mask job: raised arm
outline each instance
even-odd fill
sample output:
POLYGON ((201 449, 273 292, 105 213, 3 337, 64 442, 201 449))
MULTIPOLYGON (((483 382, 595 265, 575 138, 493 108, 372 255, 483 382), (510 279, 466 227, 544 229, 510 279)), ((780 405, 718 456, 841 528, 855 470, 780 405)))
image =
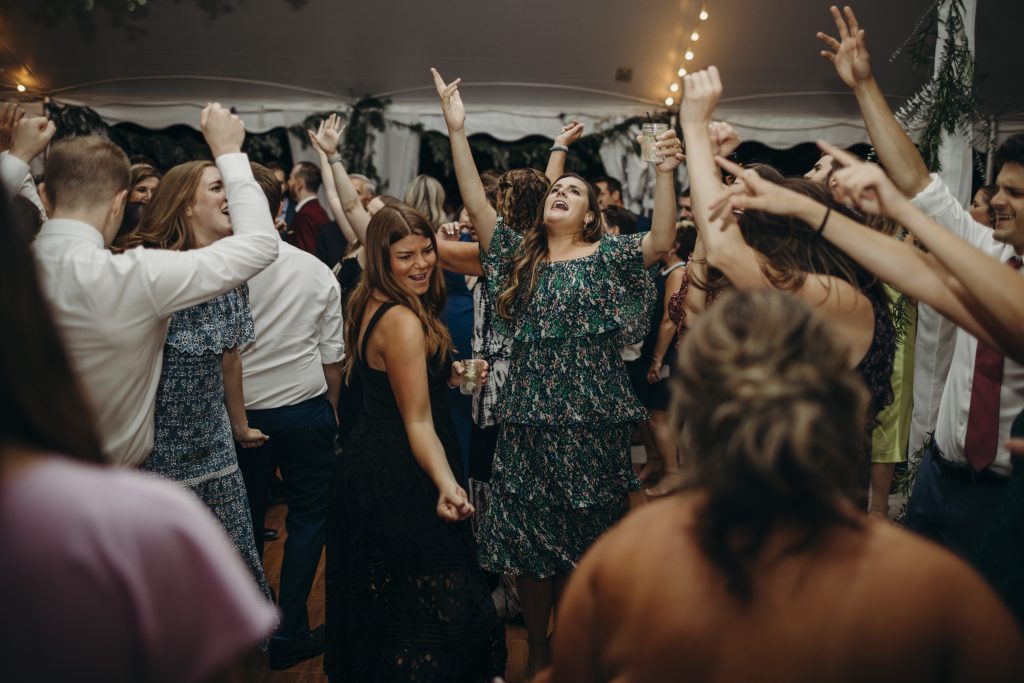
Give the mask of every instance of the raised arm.
POLYGON ((138 259, 139 264, 137 285, 146 292, 159 314, 168 316, 177 311, 210 299, 240 285, 261 271, 277 258, 280 240, 263 192, 255 181, 247 156, 240 151, 246 131, 243 122, 228 110, 215 103, 204 108, 201 116, 200 127, 210 148, 223 181, 228 201, 228 209, 233 234, 205 247, 183 252, 153 249, 131 249, 120 258, 138 259))
POLYGON ((484 276, 480 257, 479 246, 473 242, 461 242, 458 237, 460 230, 460 223, 448 223, 443 225, 438 229, 437 236, 438 255, 443 269, 459 274, 471 276, 484 276))
POLYGON ((584 127, 583 123, 574 120, 562 128, 559 135, 555 137, 554 144, 551 150, 545 174, 549 181, 553 183, 564 174, 568 147, 582 136, 584 127))
MULTIPOLYGON (((963 300, 968 293, 967 317, 947 315, 974 335, 984 339, 989 336, 1010 356, 1024 360, 1024 278, 1016 271, 961 239, 931 219, 898 192, 880 167, 862 162, 855 157, 826 143, 818 143, 844 167, 834 174, 838 184, 837 191, 846 199, 867 211, 891 218, 911 231, 943 267, 944 282, 950 291, 963 300)), ((927 303, 941 309, 922 297, 927 303)))
POLYGON ((658 262, 665 253, 673 247, 675 239, 676 198, 673 175, 675 170, 684 159, 681 144, 674 130, 670 129, 659 136, 655 146, 656 152, 661 159, 656 166, 656 182, 654 198, 654 206, 651 229, 643 238, 641 244, 645 265, 649 267, 658 262))
POLYGON ((332 114, 329 118, 321 122, 317 131, 307 131, 313 145, 326 155, 331 172, 322 175, 332 177, 342 210, 340 214, 344 215, 354 235, 359 242, 365 243, 366 231, 370 217, 349 177, 338 153, 338 148, 343 128, 342 122, 336 114, 332 114))
POLYGON ((722 93, 722 87, 717 68, 713 66, 706 70, 687 75, 684 80, 684 90, 680 110, 680 117, 686 148, 686 160, 690 184, 693 213, 708 262, 721 270, 737 288, 765 287, 769 284, 762 271, 756 252, 745 241, 736 222, 720 214, 713 215, 709 208, 713 199, 721 194, 724 188, 719 170, 715 164, 713 144, 709 127, 714 109, 722 93))
MULTIPOLYGON (((990 342, 992 338, 981 326, 971 310, 976 301, 952 283, 948 271, 935 260, 911 246, 865 226, 837 212, 832 212, 811 198, 777 186, 723 159, 718 162, 729 172, 743 173, 744 185, 731 187, 712 204, 719 210, 756 209, 780 215, 794 216, 814 227, 824 224, 821 235, 846 253, 870 272, 908 296, 923 301, 983 340, 990 342)), ((877 206, 862 202, 862 209, 876 214, 877 206)), ((899 196, 898 190, 890 184, 892 194, 899 196)))
POLYGON ((930 182, 929 171, 918 149, 895 117, 871 72, 870 59, 865 43, 865 31, 860 27, 852 9, 845 6, 843 14, 835 5, 830 8, 840 39, 818 32, 817 36, 829 49, 821 51, 821 55, 833 64, 840 79, 854 92, 871 140, 880 160, 898 189, 906 196, 913 197, 926 188, 930 182))
POLYGON ((55 125, 43 116, 26 118, 20 107, 7 102, 0 116, 0 173, 4 187, 10 197, 19 194, 30 200, 38 209, 41 217, 45 222, 47 213, 31 175, 29 165, 33 159, 44 151, 52 139, 56 131, 55 125))
POLYGON ((425 336, 419 319, 408 309, 397 306, 394 311, 380 320, 380 332, 389 343, 380 344, 388 379, 394 393, 413 455, 419 465, 431 479, 439 491, 437 515, 447 521, 460 521, 474 512, 466 493, 458 483, 448 463, 444 449, 435 431, 431 410, 427 374, 425 336))
POLYGON ((450 84, 446 84, 437 70, 432 68, 431 70, 440 100, 442 110, 448 129, 455 171, 461 196, 477 234, 481 248, 486 252, 488 250, 497 220, 495 209, 488 203, 485 191, 475 164, 465 131, 466 113, 458 89, 461 79, 457 79, 450 84))
POLYGON ((349 245, 355 244, 358 239, 348 220, 341 203, 333 173, 327 154, 323 151, 317 143, 313 145, 317 152, 323 181, 324 193, 342 235, 349 245))

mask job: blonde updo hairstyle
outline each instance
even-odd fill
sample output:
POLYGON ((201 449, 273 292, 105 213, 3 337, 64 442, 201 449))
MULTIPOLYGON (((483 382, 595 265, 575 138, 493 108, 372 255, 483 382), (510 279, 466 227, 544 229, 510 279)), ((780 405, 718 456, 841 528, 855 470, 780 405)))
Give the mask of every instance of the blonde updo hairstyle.
POLYGON ((834 525, 859 525, 843 501, 853 498, 858 462, 863 454, 867 391, 855 371, 848 367, 847 353, 822 317, 790 294, 770 290, 726 293, 717 304, 699 317, 684 339, 674 372, 674 424, 682 424, 681 441, 694 487, 707 496, 697 516, 697 538, 708 559, 726 576, 728 589, 744 602, 752 598, 751 566, 774 529, 783 524, 803 531, 790 551, 797 552, 813 545, 834 525))

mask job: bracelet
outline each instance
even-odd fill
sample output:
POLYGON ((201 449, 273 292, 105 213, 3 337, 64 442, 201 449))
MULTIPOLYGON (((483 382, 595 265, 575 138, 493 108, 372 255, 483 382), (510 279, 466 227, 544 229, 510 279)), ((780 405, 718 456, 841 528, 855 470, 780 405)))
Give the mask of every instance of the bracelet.
POLYGON ((340 153, 335 153, 326 157, 330 166, 336 163, 341 163, 342 157, 340 153))
POLYGON ((564 145, 553 145, 549 151, 554 152, 558 151, 568 153, 568 146, 564 145))
POLYGON ((829 205, 822 221, 820 225, 816 230, 816 234, 820 236, 823 232, 825 228, 833 208, 829 205))

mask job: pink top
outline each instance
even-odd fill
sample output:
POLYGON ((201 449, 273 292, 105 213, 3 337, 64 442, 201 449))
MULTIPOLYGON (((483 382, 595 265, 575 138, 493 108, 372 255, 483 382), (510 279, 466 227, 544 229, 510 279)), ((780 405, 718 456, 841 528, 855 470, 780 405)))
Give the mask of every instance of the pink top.
POLYGON ((264 599, 219 524, 197 499, 170 484, 137 473, 82 464, 59 457, 48 457, 0 479, 0 547, 4 547, 0 570, 0 667, 6 680, 200 681, 218 673, 255 647, 277 624, 276 610, 264 599))

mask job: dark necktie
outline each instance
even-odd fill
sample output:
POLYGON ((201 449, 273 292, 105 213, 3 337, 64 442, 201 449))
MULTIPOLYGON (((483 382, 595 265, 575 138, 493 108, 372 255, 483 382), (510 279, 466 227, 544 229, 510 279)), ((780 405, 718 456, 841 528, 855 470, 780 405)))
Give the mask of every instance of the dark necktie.
MULTIPOLYGON (((973 469, 980 472, 992 464, 995 458, 998 445, 998 435, 1000 420, 1000 394, 1003 373, 1004 357, 1002 353, 979 340, 977 346, 973 380, 964 448, 965 457, 973 469)), ((1008 265, 1017 270, 1021 265, 1021 259, 1015 256, 1008 261, 1008 265)))

